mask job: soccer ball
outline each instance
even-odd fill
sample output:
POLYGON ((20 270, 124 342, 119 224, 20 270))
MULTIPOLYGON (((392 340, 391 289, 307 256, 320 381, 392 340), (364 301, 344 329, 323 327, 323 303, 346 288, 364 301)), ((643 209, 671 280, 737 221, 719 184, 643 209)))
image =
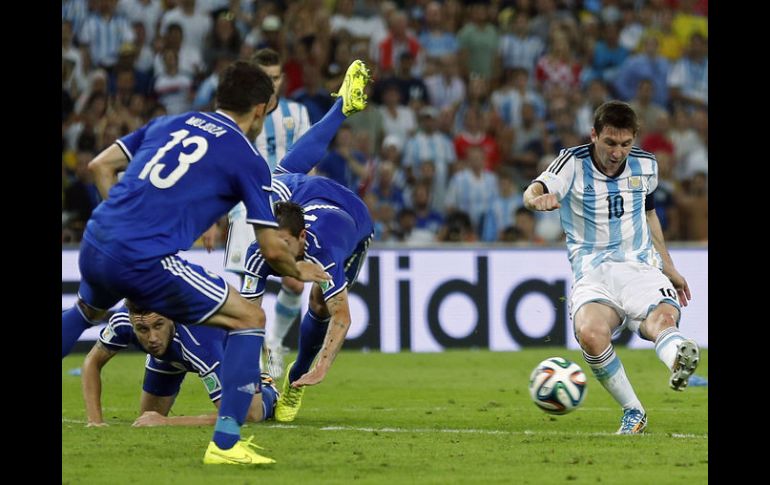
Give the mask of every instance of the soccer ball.
POLYGON ((531 374, 529 384, 530 395, 535 405, 547 413, 560 415, 569 413, 581 405, 586 395, 586 376, 578 364, 560 357, 551 357, 538 364, 531 374))

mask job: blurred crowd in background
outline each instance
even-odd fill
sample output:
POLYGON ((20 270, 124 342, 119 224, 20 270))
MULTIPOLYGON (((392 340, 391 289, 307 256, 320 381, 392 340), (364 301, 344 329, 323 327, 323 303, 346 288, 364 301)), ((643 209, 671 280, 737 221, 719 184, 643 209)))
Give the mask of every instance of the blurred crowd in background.
MULTIPOLYGON (((523 190, 564 148, 589 143, 594 109, 609 98, 629 101, 639 116, 641 128, 635 144, 656 155, 659 167, 656 207, 667 241, 708 241, 708 0, 589 0, 433 1, 307 0, 285 1, 229 0, 62 0, 62 243, 79 243, 85 223, 100 199, 87 168, 88 161, 114 141, 160 115, 212 109, 218 73, 235 59, 249 59, 256 50, 269 47, 281 54, 284 76, 282 96, 304 104, 314 123, 330 108, 350 62, 361 58, 371 69, 374 81, 368 86, 369 106, 346 121, 317 170, 356 191, 368 205, 376 225, 376 241, 421 245, 439 242, 516 242, 547 245, 564 243, 558 212, 533 213, 523 208, 523 190)), ((222 219, 219 245, 225 244, 226 218, 222 219)))

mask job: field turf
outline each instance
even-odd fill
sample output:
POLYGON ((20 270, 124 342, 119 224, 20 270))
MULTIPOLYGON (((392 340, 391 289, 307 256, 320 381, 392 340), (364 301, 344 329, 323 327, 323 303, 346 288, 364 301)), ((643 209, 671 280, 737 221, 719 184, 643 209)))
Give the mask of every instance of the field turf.
MULTIPOLYGON (((62 360, 62 484, 109 484, 136 483, 184 485, 200 484, 307 483, 497 483, 542 484, 556 483, 691 484, 708 482, 708 387, 691 387, 681 394, 668 389, 668 373, 652 350, 616 349, 650 419, 645 435, 616 436, 621 410, 595 379, 578 352, 556 347, 515 352, 463 351, 394 354, 341 352, 324 383, 306 390, 302 409, 294 423, 282 424, 273 422, 250 424, 243 428, 244 438, 254 433, 255 439, 277 463, 266 467, 205 466, 200 462, 213 430, 208 427, 131 428, 131 424, 138 413, 144 358, 142 353, 125 353, 114 358, 103 370, 103 405, 108 428, 86 428, 79 376, 69 373, 81 365, 85 354, 73 354, 62 360), (587 396, 581 408, 570 414, 556 417, 545 414, 531 403, 527 390, 530 371, 543 358, 559 355, 579 363, 588 376, 587 396)), ((205 414, 214 410, 199 379, 188 373, 172 414, 205 414)), ((697 374, 708 378, 708 350, 703 350, 697 374)))

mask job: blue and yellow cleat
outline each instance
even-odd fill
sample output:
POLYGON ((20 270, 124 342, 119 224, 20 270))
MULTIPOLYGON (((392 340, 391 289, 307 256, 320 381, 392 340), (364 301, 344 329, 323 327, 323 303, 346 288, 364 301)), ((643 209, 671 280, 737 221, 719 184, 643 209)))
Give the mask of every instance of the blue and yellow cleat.
POLYGON ((621 420, 621 425, 616 434, 639 434, 643 433, 647 425, 647 417, 645 413, 638 409, 629 409, 624 411, 624 414, 621 420))
POLYGON ((364 92, 365 86, 371 80, 370 72, 362 61, 357 59, 353 61, 347 70, 342 84, 338 92, 331 95, 334 97, 343 97, 343 102, 342 111, 345 116, 349 116, 364 109, 367 105, 367 96, 364 92))
POLYGON ((691 339, 685 339, 679 345, 675 361, 670 380, 670 387, 676 391, 682 391, 688 386, 689 378, 695 371, 699 363, 699 348, 696 342, 691 339))
POLYGON ((254 436, 250 436, 248 440, 239 440, 232 448, 225 450, 220 449, 213 440, 210 442, 204 456, 203 463, 206 464, 254 465, 269 464, 275 463, 275 460, 258 454, 253 450, 262 448, 252 442, 254 436))
POLYGON ((305 387, 295 388, 290 385, 289 378, 290 370, 296 361, 288 365, 285 374, 281 391, 275 410, 275 420, 279 422, 290 422, 294 420, 300 408, 303 395, 305 391, 305 387))

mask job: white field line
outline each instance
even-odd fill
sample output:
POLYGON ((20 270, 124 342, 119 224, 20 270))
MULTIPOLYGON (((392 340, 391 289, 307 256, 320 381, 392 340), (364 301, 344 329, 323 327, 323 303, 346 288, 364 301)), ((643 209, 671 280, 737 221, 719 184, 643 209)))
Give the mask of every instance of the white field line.
MULTIPOLYGON (((274 424, 267 424, 266 427, 284 429, 314 429, 322 431, 348 431, 367 432, 390 433, 443 433, 466 434, 499 435, 509 435, 536 436, 540 435, 549 436, 580 436, 601 437, 618 436, 614 433, 602 432, 590 432, 544 431, 523 430, 519 431, 475 429, 427 428, 382 428, 362 427, 340 426, 322 426, 274 424)), ((702 435, 673 433, 667 435, 674 438, 701 439, 709 439, 707 434, 702 435)), ((659 435, 662 433, 649 433, 640 435, 641 436, 659 435)))
MULTIPOLYGON (((269 428, 286 429, 313 429, 321 431, 344 431, 390 433, 400 433, 427 434, 431 433, 460 434, 503 435, 540 436, 560 436, 603 437, 618 436, 614 433, 602 432, 593 432, 541 431, 525 430, 519 431, 471 429, 431 428, 379 428, 367 427, 333 426, 291 425, 274 423, 261 425, 269 428)), ((688 434, 675 433, 667 435, 673 438, 690 439, 708 439, 708 434, 688 434)), ((75 424, 86 424, 86 420, 78 420, 66 418, 62 418, 62 423, 75 424)), ((639 436, 657 436, 662 433, 646 433, 639 436)))

